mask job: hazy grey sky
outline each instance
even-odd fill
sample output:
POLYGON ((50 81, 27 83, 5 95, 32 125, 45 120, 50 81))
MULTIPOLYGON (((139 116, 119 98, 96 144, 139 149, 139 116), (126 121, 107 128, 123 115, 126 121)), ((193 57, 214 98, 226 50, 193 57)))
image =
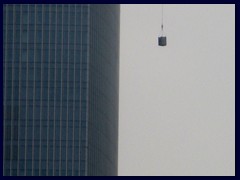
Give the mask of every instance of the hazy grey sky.
POLYGON ((164 27, 167 38, 168 47, 158 47, 157 38, 160 33, 161 19, 161 5, 121 5, 121 36, 120 71, 120 104, 119 127, 119 175, 235 175, 235 5, 164 5, 164 27))

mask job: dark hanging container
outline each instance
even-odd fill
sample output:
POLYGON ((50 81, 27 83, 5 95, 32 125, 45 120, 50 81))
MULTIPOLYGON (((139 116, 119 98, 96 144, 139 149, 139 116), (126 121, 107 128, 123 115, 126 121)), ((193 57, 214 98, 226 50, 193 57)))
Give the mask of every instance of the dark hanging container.
POLYGON ((158 45, 161 46, 166 46, 167 44, 167 38, 164 36, 160 37, 158 37, 158 45))

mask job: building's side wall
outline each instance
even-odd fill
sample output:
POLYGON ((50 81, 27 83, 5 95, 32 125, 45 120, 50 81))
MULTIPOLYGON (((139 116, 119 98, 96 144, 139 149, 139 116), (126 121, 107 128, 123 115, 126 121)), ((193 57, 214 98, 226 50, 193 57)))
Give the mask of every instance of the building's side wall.
POLYGON ((89 51, 89 107, 88 112, 89 116, 88 121, 88 168, 87 175, 117 175, 118 151, 118 111, 119 65, 119 34, 120 12, 120 5, 98 5, 94 4, 90 6, 90 36, 89 43, 90 47, 89 51))

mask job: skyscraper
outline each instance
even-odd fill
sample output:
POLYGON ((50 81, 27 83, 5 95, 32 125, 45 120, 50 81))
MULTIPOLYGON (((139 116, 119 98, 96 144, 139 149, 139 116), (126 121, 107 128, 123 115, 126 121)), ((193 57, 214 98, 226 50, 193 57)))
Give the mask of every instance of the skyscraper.
POLYGON ((119 61, 119 31, 120 5, 74 4, 55 5, 11 4, 4 4, 3 9, 3 54, 3 90, 4 104, 3 171, 4 175, 84 175, 117 175, 118 137, 118 107, 119 61))

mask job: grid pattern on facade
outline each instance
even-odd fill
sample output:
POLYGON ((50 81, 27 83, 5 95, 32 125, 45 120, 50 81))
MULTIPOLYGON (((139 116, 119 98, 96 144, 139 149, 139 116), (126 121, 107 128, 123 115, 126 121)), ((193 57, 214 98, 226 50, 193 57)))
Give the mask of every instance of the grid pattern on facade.
POLYGON ((3 79, 4 101, 4 155, 3 171, 4 175, 86 175, 87 133, 87 118, 88 66, 88 27, 89 5, 23 5, 3 5, 3 32, 4 42, 3 79))
POLYGON ((55 4, 51 5, 31 4, 4 4, 3 9, 3 78, 4 104, 3 175, 56 175, 117 175, 118 137, 118 100, 119 66, 119 27, 120 5, 75 4, 55 4))

